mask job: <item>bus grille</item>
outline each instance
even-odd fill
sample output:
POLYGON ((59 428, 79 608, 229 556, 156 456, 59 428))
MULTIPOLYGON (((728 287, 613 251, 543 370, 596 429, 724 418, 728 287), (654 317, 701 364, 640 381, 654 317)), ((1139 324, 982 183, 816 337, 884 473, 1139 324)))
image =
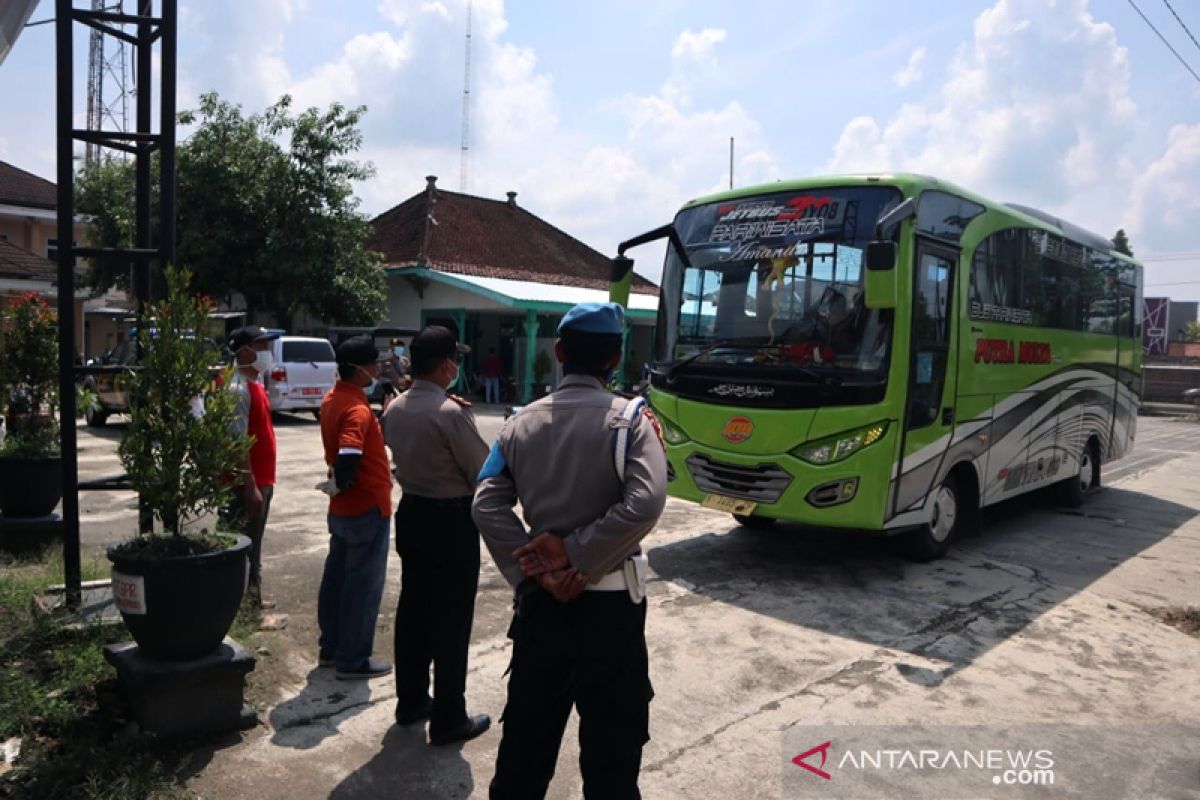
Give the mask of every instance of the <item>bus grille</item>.
POLYGON ((707 492, 770 504, 777 502, 792 480, 792 476, 776 464, 760 464, 752 466, 733 465, 713 460, 704 455, 696 453, 689 456, 686 462, 693 480, 700 489, 707 492))

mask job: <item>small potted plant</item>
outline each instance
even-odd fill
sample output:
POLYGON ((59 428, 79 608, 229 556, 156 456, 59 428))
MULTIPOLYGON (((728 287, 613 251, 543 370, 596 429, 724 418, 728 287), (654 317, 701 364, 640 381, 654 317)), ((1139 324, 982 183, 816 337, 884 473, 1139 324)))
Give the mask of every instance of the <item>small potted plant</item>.
POLYGON ((3 320, 3 341, 0 347, 0 380, 5 408, 5 439, 0 448, 0 512, 5 517, 38 517, 51 514, 62 495, 58 412, 59 406, 58 382, 59 378, 57 316, 49 304, 30 291, 17 298, 5 312, 3 320))
POLYGON ((233 433, 237 398, 224 388, 233 370, 213 371, 219 352, 205 334, 210 302, 189 292, 190 273, 169 268, 167 298, 149 308, 150 323, 137 333, 143 355, 129 380, 131 422, 119 448, 119 456, 133 486, 161 524, 162 534, 146 533, 109 547, 108 556, 113 563, 113 597, 135 642, 147 657, 169 660, 200 658, 218 647, 235 618, 248 579, 248 537, 196 528, 197 521, 216 512, 230 497, 233 476, 249 452, 250 438, 233 433))

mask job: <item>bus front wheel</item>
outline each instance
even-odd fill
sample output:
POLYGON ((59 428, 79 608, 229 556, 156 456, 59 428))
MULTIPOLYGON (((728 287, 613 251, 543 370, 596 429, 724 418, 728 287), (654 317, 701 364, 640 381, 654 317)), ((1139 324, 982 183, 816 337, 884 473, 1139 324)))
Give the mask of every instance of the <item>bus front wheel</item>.
POLYGON ((929 522, 907 533, 906 549, 908 556, 914 560, 924 562, 940 559, 947 553, 952 542, 963 525, 963 521, 968 515, 968 509, 961 507, 962 496, 959 490, 958 483, 953 475, 948 475, 934 493, 932 514, 929 522))
POLYGON ((766 529, 772 527, 776 521, 775 519, 766 517, 749 515, 733 514, 734 519, 741 526, 753 529, 766 529))

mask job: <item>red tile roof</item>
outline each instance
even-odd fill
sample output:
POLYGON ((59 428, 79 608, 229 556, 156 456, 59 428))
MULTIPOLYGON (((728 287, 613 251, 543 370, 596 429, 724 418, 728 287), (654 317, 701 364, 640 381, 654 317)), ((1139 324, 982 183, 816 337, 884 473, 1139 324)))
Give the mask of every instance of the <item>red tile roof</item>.
POLYGON ((57 281, 57 265, 52 261, 22 248, 6 240, 0 240, 0 277, 36 280, 42 280, 53 283, 57 281))
POLYGON ((0 204, 49 209, 54 209, 57 205, 57 188, 55 184, 0 160, 0 204))
MULTIPOLYGON (((609 258, 517 205, 514 199, 507 202, 437 189, 432 183, 423 191, 373 219, 374 234, 368 248, 383 253, 388 266, 421 265, 444 272, 599 289, 608 288, 609 258)), ((657 295, 657 286, 635 273, 633 292, 657 295)))

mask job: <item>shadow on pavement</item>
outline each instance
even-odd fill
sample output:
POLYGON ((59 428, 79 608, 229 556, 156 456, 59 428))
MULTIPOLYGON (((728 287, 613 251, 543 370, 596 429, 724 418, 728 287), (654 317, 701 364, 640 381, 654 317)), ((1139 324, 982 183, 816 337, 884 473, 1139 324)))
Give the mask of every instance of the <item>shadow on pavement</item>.
POLYGON ((891 540, 873 534, 780 525, 762 531, 735 527, 652 548, 647 555, 661 579, 683 582, 698 597, 747 609, 788 623, 949 663, 942 672, 911 666, 900 671, 912 682, 932 687, 1029 625, 1033 620, 1165 538, 1197 514, 1194 509, 1137 492, 1112 487, 1096 493, 1081 511, 1058 510, 1026 498, 986 509, 982 534, 959 539, 944 560, 927 564, 909 563, 896 553, 891 540))
POLYGON ((377 798, 467 798, 473 795, 474 782, 470 766, 459 750, 459 746, 431 747, 426 744, 424 725, 418 724, 404 727, 391 726, 383 737, 380 751, 367 763, 351 774, 330 793, 329 800, 373 800, 377 798))
POLYGON ((88 435, 101 439, 113 441, 120 441, 124 436, 128 427, 128 418, 124 416, 109 419, 102 427, 86 426, 81 420, 77 422, 76 429, 78 438, 88 435))
POLYGON ((318 419, 310 412, 272 412, 272 422, 275 427, 317 427, 319 423, 318 419))
POLYGON ((296 696, 281 703, 271 710, 269 717, 274 733, 270 741, 275 745, 302 750, 314 748, 325 739, 338 733, 338 726, 345 720, 363 711, 370 706, 370 691, 366 680, 337 681, 332 668, 314 668, 308 673, 306 685, 296 696))

